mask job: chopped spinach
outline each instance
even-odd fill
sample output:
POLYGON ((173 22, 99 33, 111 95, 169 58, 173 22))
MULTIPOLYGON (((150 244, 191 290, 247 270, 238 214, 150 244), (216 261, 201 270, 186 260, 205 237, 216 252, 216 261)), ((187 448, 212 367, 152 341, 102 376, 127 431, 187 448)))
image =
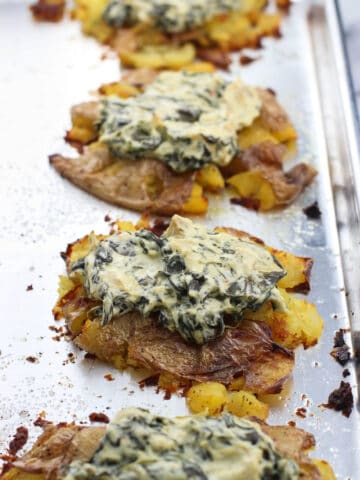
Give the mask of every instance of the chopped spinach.
POLYGON ((149 156, 160 160, 177 172, 199 169, 210 163, 226 166, 238 152, 237 131, 250 124, 259 113, 261 102, 255 90, 243 84, 238 80, 230 84, 217 75, 204 73, 198 74, 183 72, 163 72, 153 83, 146 88, 143 94, 125 100, 114 97, 106 97, 101 100, 100 141, 107 144, 113 156, 121 158, 137 159, 149 156), (235 94, 228 98, 235 89, 235 94))
POLYGON ((134 0, 110 0, 105 9, 102 16, 104 21, 108 24, 114 27, 130 26, 139 23, 150 23, 162 31, 170 33, 176 33, 190 30, 202 26, 205 22, 218 15, 234 11, 241 10, 244 4, 243 0, 134 0))

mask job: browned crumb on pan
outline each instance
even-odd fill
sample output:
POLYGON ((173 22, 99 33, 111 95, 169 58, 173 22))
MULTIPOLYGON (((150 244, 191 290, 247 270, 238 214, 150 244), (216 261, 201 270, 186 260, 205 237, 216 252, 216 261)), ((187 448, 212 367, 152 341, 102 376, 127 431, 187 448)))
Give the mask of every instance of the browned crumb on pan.
POLYGON ((348 369, 344 369, 342 375, 345 379, 346 377, 350 376, 350 371, 348 369))
POLYGON ((114 381, 115 379, 112 374, 108 373, 110 374, 105 374, 104 377, 107 381, 114 381))
POLYGON ((335 333, 334 340, 334 344, 333 348, 330 353, 331 356, 342 366, 346 365, 350 359, 350 347, 346 343, 344 337, 344 329, 340 329, 335 333))
POLYGON ((33 290, 33 286, 34 285, 30 284, 26 287, 26 291, 32 291, 33 290))
POLYGON ((33 423, 34 426, 40 427, 44 427, 48 425, 51 425, 53 422, 47 420, 40 414, 35 420, 33 423))
POLYGON ((247 55, 244 54, 240 56, 239 60, 241 65, 244 66, 245 66, 254 62, 255 61, 260 59, 260 57, 251 57, 247 55))
POLYGON ((28 361, 30 363, 38 363, 38 361, 39 361, 37 357, 33 356, 28 356, 27 358, 26 356, 26 361, 28 361))
POLYGON ((89 415, 89 420, 92 422, 106 423, 106 424, 110 422, 110 420, 108 416, 106 415, 107 414, 94 412, 89 415))
POLYGON ((65 10, 65 0, 39 0, 30 6, 30 9, 35 20, 43 22, 59 22, 63 18, 65 10))
POLYGON ((335 389, 334 391, 330 393, 327 404, 323 404, 324 407, 332 409, 336 411, 341 411, 344 416, 349 417, 353 409, 354 401, 351 386, 348 382, 341 381, 339 388, 335 389))
POLYGON ((296 409, 296 415, 301 418, 306 418, 307 410, 305 407, 300 407, 296 409))
POLYGON ((317 200, 310 205, 304 208, 303 211, 308 218, 313 219, 319 219, 321 216, 321 211, 320 209, 317 200))
POLYGON ((19 450, 21 450, 27 442, 28 438, 28 430, 25 426, 22 426, 18 427, 14 436, 12 440, 10 441, 8 449, 9 454, 15 456, 19 450))

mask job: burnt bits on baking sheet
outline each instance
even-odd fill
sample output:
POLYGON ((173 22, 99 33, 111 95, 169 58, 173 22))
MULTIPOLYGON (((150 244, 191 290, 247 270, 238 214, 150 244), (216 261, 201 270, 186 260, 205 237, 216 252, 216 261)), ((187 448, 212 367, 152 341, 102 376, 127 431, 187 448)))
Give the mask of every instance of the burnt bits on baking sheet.
POLYGON ((310 219, 320 219, 321 217, 321 211, 320 209, 317 200, 310 205, 304 208, 303 211, 306 216, 310 219))
POLYGON ((241 65, 244 66, 248 65, 260 59, 262 57, 252 57, 244 54, 240 56, 239 60, 241 65))
POLYGON ((8 449, 10 455, 16 455, 18 451, 22 449, 27 442, 28 438, 28 430, 25 426, 22 426, 18 427, 14 436, 12 440, 10 441, 8 449))
POLYGON ((330 353, 330 354, 341 366, 345 366, 349 362, 350 358, 350 347, 346 343, 344 337, 345 329, 339 329, 335 334, 334 339, 334 343, 333 348, 330 353))
POLYGON ((348 382, 341 381, 339 388, 335 389, 334 391, 330 393, 327 404, 322 404, 322 406, 333 410, 342 412, 345 417, 349 417, 352 411, 354 405, 354 401, 351 386, 348 382))
POLYGON ((39 0, 29 7, 32 13, 34 20, 42 22, 59 22, 63 18, 65 10, 65 0, 56 0, 58 1, 50 0, 39 0))
POLYGON ((90 422, 95 422, 108 424, 110 421, 109 417, 106 415, 107 414, 94 412, 90 414, 89 417, 90 422))

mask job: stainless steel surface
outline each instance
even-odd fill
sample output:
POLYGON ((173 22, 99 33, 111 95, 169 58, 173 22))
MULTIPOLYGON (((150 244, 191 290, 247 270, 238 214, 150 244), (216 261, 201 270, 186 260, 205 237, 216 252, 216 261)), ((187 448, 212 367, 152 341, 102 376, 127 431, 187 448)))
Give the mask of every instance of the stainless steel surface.
MULTIPOLYGON (((167 402, 150 387, 140 391, 137 382, 141 375, 128 372, 121 373, 99 362, 83 359, 83 354, 62 338, 59 342, 52 339, 57 334, 48 328, 55 324, 50 311, 56 299, 57 276, 65 270, 59 252, 71 241, 93 229, 106 232, 105 213, 113 218, 136 219, 138 215, 108 205, 86 194, 59 177, 48 164, 47 154, 66 151, 62 137, 69 124, 69 109, 72 104, 86 99, 86 92, 93 90, 101 83, 119 78, 117 60, 99 60, 103 50, 91 39, 82 37, 77 23, 66 21, 61 25, 39 25, 32 22, 23 2, 0 2, 1 65, 0 70, 0 121, 2 166, 0 178, 0 313, 0 451, 4 451, 17 426, 21 424, 31 428, 32 438, 41 431, 31 425, 40 412, 45 411, 48 419, 86 421, 90 412, 103 411, 110 416, 123 406, 136 405, 167 415, 183 414, 187 411, 184 399, 175 395, 167 402), (103 377, 111 371, 115 381, 109 382, 103 377), (38 363, 27 362, 28 355, 38 357, 38 363), (69 362, 68 352, 75 352, 75 363, 69 362)), ((271 245, 315 258, 309 301, 315 302, 325 321, 325 331, 319 345, 306 351, 298 349, 291 391, 284 394, 283 404, 273 410, 269 423, 285 423, 291 419, 317 436, 317 446, 314 456, 330 460, 340 480, 360 478, 359 451, 359 414, 356 407, 349 419, 320 406, 342 379, 342 369, 330 356, 334 332, 340 327, 360 330, 359 287, 359 162, 334 3, 323 1, 296 2, 283 25, 283 38, 278 41, 267 39, 259 61, 241 68, 235 55, 231 74, 240 74, 247 82, 275 89, 300 133, 296 161, 311 161, 320 172, 317 181, 294 205, 282 212, 262 215, 231 205, 227 198, 213 198, 208 218, 200 220, 210 225, 229 225, 243 229, 263 238, 271 245), (321 221, 308 220, 301 209, 317 198, 322 211, 321 221), (307 419, 296 417, 296 408, 304 406, 307 410, 307 419)), ((351 367, 350 381, 357 401, 355 370, 351 367)))
MULTIPOLYGON (((348 66, 352 79, 354 94, 357 107, 357 112, 358 122, 360 119, 360 41, 360 9, 357 0, 336 0, 342 26, 344 42, 346 47, 346 51, 349 62, 348 66)), ((360 130, 360 124, 359 126, 359 132, 360 130)))

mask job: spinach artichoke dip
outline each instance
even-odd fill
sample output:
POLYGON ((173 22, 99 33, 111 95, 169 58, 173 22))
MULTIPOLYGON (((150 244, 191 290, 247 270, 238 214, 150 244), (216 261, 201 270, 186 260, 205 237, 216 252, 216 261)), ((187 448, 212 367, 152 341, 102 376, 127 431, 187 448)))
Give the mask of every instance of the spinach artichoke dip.
POLYGON ((229 82, 216 74, 180 72, 162 72, 153 83, 146 87, 144 93, 124 100, 116 97, 106 97, 101 100, 100 131, 100 141, 106 144, 115 157, 134 159, 148 157, 158 159, 178 173, 201 168, 210 162, 220 166, 228 165, 238 152, 237 132, 244 127, 249 126, 260 113, 261 101, 256 89, 242 83, 239 79, 229 82))
POLYGON ((272 440, 254 423, 226 414, 216 417, 193 416, 170 419, 153 415, 143 409, 129 408, 119 413, 107 428, 105 435, 99 447, 89 462, 85 463, 74 461, 68 468, 65 480, 105 479, 130 480, 140 479, 145 480, 184 480, 188 479, 213 480, 293 480, 300 478, 299 467, 295 461, 285 458, 276 451, 272 440))
POLYGON ((112 27, 119 27, 133 25, 137 23, 148 23, 165 32, 170 33, 178 33, 186 31, 202 26, 205 22, 218 15, 224 14, 233 11, 241 10, 244 0, 145 0, 112 0, 108 4, 103 14, 103 20, 112 27))
POLYGON ((94 248, 86 257, 79 260, 72 267, 72 272, 81 272, 84 276, 84 284, 89 296, 103 303, 96 313, 102 318, 103 323, 109 322, 113 317, 136 311, 145 317, 155 313, 161 325, 180 334, 186 341, 204 344, 222 335, 225 328, 224 315, 231 315, 232 323, 241 320, 244 310, 249 308, 255 310, 267 300, 272 301, 275 307, 283 311, 287 309, 275 285, 286 273, 271 253, 262 246, 248 239, 238 238, 226 233, 209 231, 203 226, 194 224, 191 220, 175 215, 166 231, 160 238, 146 230, 119 233, 97 243, 94 248))

